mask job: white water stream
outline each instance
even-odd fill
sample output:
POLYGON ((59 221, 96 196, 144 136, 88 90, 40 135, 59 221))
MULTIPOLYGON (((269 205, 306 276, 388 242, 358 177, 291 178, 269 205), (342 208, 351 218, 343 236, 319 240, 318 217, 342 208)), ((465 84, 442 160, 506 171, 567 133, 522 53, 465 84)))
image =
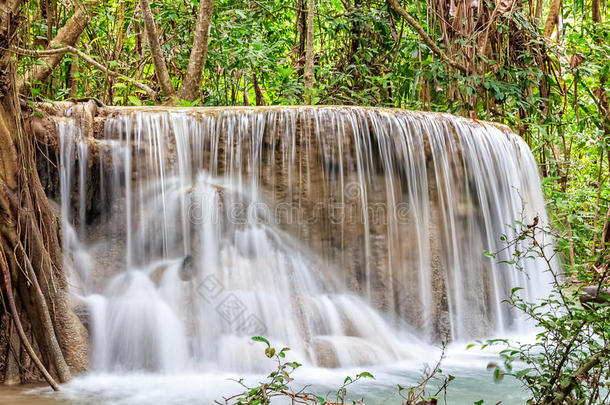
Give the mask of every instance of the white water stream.
MULTIPOLYGON (((527 332, 529 325, 500 302, 518 285, 529 300, 546 295, 550 284, 542 263, 530 260, 523 272, 484 257, 483 252, 502 249, 501 235, 514 236, 509 225, 518 220, 531 221, 536 216, 547 221, 536 164, 525 142, 505 129, 447 115, 373 109, 324 107, 318 108, 232 109, 123 109, 105 122, 104 139, 96 140, 99 150, 91 156, 90 141, 74 119, 66 118, 57 122, 61 138, 61 185, 66 269, 71 269, 74 292, 89 307, 92 373, 69 384, 115 403, 145 403, 159 394, 152 386, 174 393, 159 403, 184 403, 199 395, 233 393, 238 388, 225 377, 272 371, 260 344, 253 344, 249 337, 262 334, 278 346, 291 347, 291 359, 305 364, 305 380, 324 387, 354 368, 375 369, 388 378, 370 392, 406 382, 391 379, 412 378, 423 361, 434 363, 439 340, 462 342, 485 336, 527 332), (88 219, 88 188, 94 187, 101 213, 88 219)), ((510 248, 499 259, 510 257, 510 248)))

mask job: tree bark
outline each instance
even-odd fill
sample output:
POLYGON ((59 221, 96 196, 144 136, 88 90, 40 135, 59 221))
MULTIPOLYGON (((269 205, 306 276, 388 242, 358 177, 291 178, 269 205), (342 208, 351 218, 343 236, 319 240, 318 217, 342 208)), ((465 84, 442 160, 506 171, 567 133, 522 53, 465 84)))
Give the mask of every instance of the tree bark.
MULTIPOLYGON (((26 252, 21 241, 17 239, 15 234, 1 226, 0 231, 3 231, 5 238, 11 246, 17 246, 21 252, 15 252, 19 262, 23 264, 23 270, 31 284, 31 288, 27 290, 38 314, 41 331, 40 337, 44 340, 44 345, 49 351, 49 356, 61 382, 68 382, 71 378, 71 373, 61 350, 55 329, 51 319, 50 313, 46 299, 38 282, 38 277, 26 252)), ((20 224, 27 233, 32 233, 32 239, 40 237, 39 230, 33 227, 33 221, 29 220, 26 213, 26 216, 20 218, 22 223, 20 224)))
POLYGON ((68 80, 65 86, 70 89, 70 94, 69 92, 71 98, 76 99, 78 95, 78 81, 77 74, 79 71, 78 59, 73 58, 71 62, 69 71, 68 80))
POLYGON ((304 75, 304 67, 306 43, 307 10, 306 5, 307 0, 296 0, 296 30, 298 34, 298 38, 295 39, 294 53, 295 51, 294 61, 298 76, 304 75))
POLYGON ((255 93, 255 102, 256 106, 264 106, 265 104, 264 97, 262 91, 258 82, 258 78, 254 69, 253 67, 252 70, 252 82, 255 93))
POLYGON ((542 0, 536 0, 535 19, 535 25, 538 26, 539 22, 541 19, 542 18, 543 2, 542 0))
POLYGON ((207 57, 209 35, 214 4, 214 0, 200 0, 192 49, 184 81, 178 93, 178 98, 191 102, 197 99, 201 85, 203 71, 207 57))
POLYGON ((314 0, 308 0, 307 25, 306 47, 305 64, 304 83, 305 103, 311 105, 313 100, 313 92, 314 70, 313 72, 314 64, 314 12, 314 0))
POLYGON ((562 5, 562 0, 552 0, 550 6, 548 15, 545 23, 544 30, 544 37, 550 38, 554 30, 554 29, 558 22, 559 13, 562 5))
POLYGON ((592 0, 592 20, 597 23, 601 23, 601 9, 600 0, 592 0))
MULTIPOLYGON (((357 19, 355 17, 351 24, 351 40, 349 57, 348 58, 349 64, 352 64, 356 62, 354 57, 358 51, 360 45, 362 32, 361 31, 361 22, 357 19)), ((354 0, 354 4, 353 8, 359 13, 361 5, 360 0, 354 0)))
MULTIPOLYGON (((52 50, 64 46, 74 46, 90 20, 90 13, 94 5, 96 5, 97 1, 86 0, 82 4, 78 3, 78 8, 73 15, 59 31, 55 37, 48 45, 46 50, 52 50)), ((42 64, 36 65, 25 72, 23 76, 18 79, 17 86, 18 93, 22 91, 28 83, 47 80, 46 79, 60 62, 65 54, 65 52, 51 53, 41 58, 42 64)))
POLYGON ((140 8, 144 24, 147 40, 149 44, 157 79, 164 94, 168 97, 175 95, 175 90, 173 86, 167 69, 166 62, 161 49, 151 8, 148 0, 139 0, 140 8))
MULTIPOLYGON (((14 324, 17 330, 18 335, 28 354, 51 387, 55 391, 59 390, 58 385, 40 360, 29 342, 25 333, 19 317, 12 289, 11 277, 5 255, 3 249, 0 249, 0 266, 2 269, 3 279, 5 287, 6 298, 12 318, 14 324)), ((0 247, 4 247, 1 243, 0 247)))
MULTIPOLYGON (((51 210, 36 171, 34 141, 25 131, 21 107, 17 94, 16 68, 10 55, 10 49, 21 20, 19 13, 21 2, 12 2, 7 13, 6 4, 0 5, 0 105, 0 268, 5 290, 2 295, 4 300, 3 307, 10 308, 11 316, 23 346, 43 377, 56 389, 55 377, 64 382, 71 378, 72 372, 84 371, 87 365, 87 337, 83 327, 72 311, 68 300, 67 283, 62 267, 58 222, 51 210), (30 343, 25 333, 25 324, 31 332, 34 340, 30 343), (20 318, 18 308, 25 308, 24 316, 20 318), (13 285, 19 294, 13 295, 13 285)), ((44 55, 57 57, 58 53, 44 55)), ((6 330, 0 330, 0 334, 6 334, 6 330)), ((28 380, 24 374, 20 380, 28 380)), ((59 61, 54 59, 51 65, 59 61)), ((2 343, 8 340, 1 338, 2 343)))

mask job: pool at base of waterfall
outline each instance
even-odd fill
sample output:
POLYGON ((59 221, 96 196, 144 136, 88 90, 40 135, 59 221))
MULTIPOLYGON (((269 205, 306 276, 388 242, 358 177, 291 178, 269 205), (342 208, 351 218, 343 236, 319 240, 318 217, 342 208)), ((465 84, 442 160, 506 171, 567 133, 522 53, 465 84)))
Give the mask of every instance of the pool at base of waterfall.
MULTIPOLYGON (((62 386, 61 392, 55 393, 47 387, 0 387, 0 404, 23 405, 37 404, 50 405, 146 405, 169 404, 211 404, 217 401, 224 404, 224 398, 240 393, 245 389, 235 381, 243 377, 246 385, 253 386, 265 379, 265 375, 243 375, 210 371, 196 373, 156 374, 138 373, 86 374, 62 386)), ((497 360, 497 354, 473 348, 465 352, 462 344, 449 347, 441 366, 442 374, 428 386, 430 394, 435 393, 444 376, 452 375, 456 378, 449 383, 446 394, 439 394, 439 404, 462 405, 471 405, 480 400, 485 404, 520 405, 526 402, 527 392, 514 378, 506 376, 501 382, 494 382, 492 372, 487 370, 487 365, 497 360)), ((364 399, 366 404, 378 404, 397 405, 402 403, 402 399, 398 394, 398 385, 409 387, 417 385, 426 367, 435 367, 435 357, 431 355, 430 364, 404 362, 382 367, 381 366, 344 369, 326 369, 303 366, 293 374, 294 380, 292 387, 295 391, 307 386, 306 390, 327 398, 331 402, 346 376, 353 376, 363 371, 369 371, 376 379, 362 379, 347 387, 347 398, 351 400, 364 399)), ((269 360, 269 371, 273 370, 273 362, 269 360)), ((281 399, 272 403, 282 404, 281 399)))

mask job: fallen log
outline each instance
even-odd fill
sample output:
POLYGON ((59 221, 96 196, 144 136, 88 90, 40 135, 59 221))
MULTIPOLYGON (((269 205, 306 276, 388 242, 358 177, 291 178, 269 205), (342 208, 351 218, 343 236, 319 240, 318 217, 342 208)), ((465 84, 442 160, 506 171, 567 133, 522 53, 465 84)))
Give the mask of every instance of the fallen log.
POLYGON ((587 286, 582 288, 579 296, 579 300, 582 305, 586 307, 590 307, 593 303, 601 304, 605 304, 610 303, 610 288, 600 288, 600 286, 595 285, 593 286, 587 286))

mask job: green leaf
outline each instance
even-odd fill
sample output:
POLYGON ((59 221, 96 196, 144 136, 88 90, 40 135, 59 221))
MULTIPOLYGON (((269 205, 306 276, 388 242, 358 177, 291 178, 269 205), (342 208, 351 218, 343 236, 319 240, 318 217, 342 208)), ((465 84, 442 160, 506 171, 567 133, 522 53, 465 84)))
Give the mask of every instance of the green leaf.
POLYGON ((269 341, 265 338, 261 336, 255 336, 251 338, 251 340, 259 342, 263 342, 264 343, 269 347, 270 347, 270 345, 269 341))
POLYGON ((272 358, 275 354, 275 348, 269 347, 268 346, 265 350, 265 354, 268 358, 272 358))
POLYGON ((365 371, 358 374, 357 377, 362 378, 370 378, 375 379, 375 377, 370 373, 366 371, 365 371))
POLYGON ((491 253, 487 251, 485 251, 483 252, 484 256, 485 256, 489 258, 494 258, 497 256, 493 253, 491 253))
POLYGON ((139 106, 143 105, 142 104, 141 100, 140 100, 136 97, 132 95, 130 95, 129 94, 128 99, 132 105, 139 106))

